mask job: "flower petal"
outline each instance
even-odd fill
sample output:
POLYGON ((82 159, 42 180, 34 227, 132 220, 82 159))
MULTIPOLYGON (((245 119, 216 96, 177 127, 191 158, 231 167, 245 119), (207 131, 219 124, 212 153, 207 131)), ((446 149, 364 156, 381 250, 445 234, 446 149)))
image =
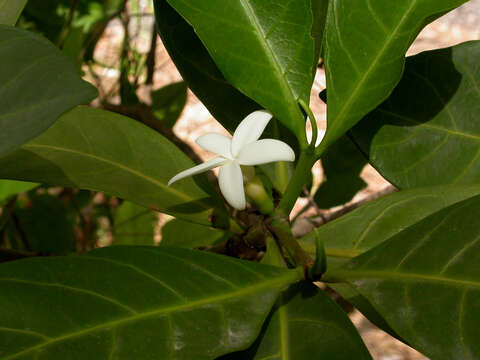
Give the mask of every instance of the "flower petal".
POLYGON ((265 110, 260 110, 252 113, 245 117, 235 130, 232 140, 231 151, 233 158, 237 156, 243 147, 259 139, 265 128, 272 117, 272 114, 265 110))
POLYGON ((216 158, 206 161, 206 162, 183 171, 171 178, 168 183, 168 186, 179 180, 189 176, 198 174, 219 166, 226 162, 228 160, 222 157, 216 157, 216 158))
POLYGON ((241 165, 257 165, 280 161, 295 161, 295 154, 291 147, 285 143, 281 141, 273 139, 262 139, 250 144, 241 150, 236 159, 241 165))
POLYGON ((197 138, 196 143, 204 149, 210 152, 217 154, 226 158, 231 159, 232 157, 230 150, 231 148, 231 139, 223 135, 215 133, 208 133, 197 138))
POLYGON ((227 163, 220 168, 219 175, 219 186, 222 193, 227 202, 233 207, 239 210, 245 209, 246 205, 245 195, 243 183, 243 178, 240 166, 236 161, 232 161, 227 163))

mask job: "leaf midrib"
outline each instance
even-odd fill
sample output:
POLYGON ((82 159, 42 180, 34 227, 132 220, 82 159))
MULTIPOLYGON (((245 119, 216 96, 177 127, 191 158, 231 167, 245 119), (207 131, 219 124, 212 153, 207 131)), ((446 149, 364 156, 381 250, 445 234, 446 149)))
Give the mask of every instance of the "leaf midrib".
MULTIPOLYGON (((248 19, 253 27, 256 31, 253 33, 257 34, 257 37, 268 58, 275 69, 275 71, 279 76, 282 80, 280 84, 283 89, 284 93, 290 96, 292 100, 298 100, 294 94, 286 77, 286 72, 283 72, 281 67, 277 59, 273 50, 266 39, 265 34, 262 28, 257 19, 256 15, 254 11, 251 7, 247 0, 240 0, 240 4, 244 9, 248 19)), ((296 106, 292 106, 292 104, 290 104, 289 108, 294 109, 294 113, 298 115, 299 111, 296 106)))
POLYGON ((280 354, 281 360, 290 360, 289 351, 289 339, 288 318, 287 305, 285 302, 285 297, 283 294, 280 296, 279 303, 282 304, 278 307, 279 321, 279 334, 281 346, 280 347, 280 354))
POLYGON ((394 281, 395 280, 411 280, 424 281, 436 283, 448 284, 459 287, 473 287, 480 288, 480 281, 476 281, 472 280, 451 278, 433 274, 424 274, 405 272, 398 272, 386 270, 368 270, 354 269, 350 270, 340 269, 332 271, 331 276, 336 278, 345 279, 352 279, 375 278, 394 281))
POLYGON ((342 119, 349 110, 353 105, 357 97, 357 93, 363 90, 364 84, 370 76, 370 75, 376 67, 378 63, 385 53, 390 46, 397 34, 408 18, 410 14, 416 6, 418 0, 414 0, 411 5, 407 10, 391 33, 387 38, 383 46, 377 54, 367 70, 363 74, 359 81, 357 81, 355 86, 350 96, 344 104, 341 110, 336 117, 334 123, 333 121, 332 127, 334 126, 333 124, 339 124, 339 119, 342 119))
MULTIPOLYGON (((128 167, 120 163, 92 154, 84 152, 52 145, 40 144, 27 144, 22 147, 27 148, 42 148, 56 151, 70 153, 93 159, 97 161, 106 163, 130 173, 147 181, 161 188, 166 192, 174 196, 182 199, 188 201, 196 201, 198 200, 191 197, 186 194, 164 184, 156 179, 149 176, 138 171, 128 167)), ((198 202, 203 208, 208 209, 211 207, 203 202, 199 201, 198 202)))
MULTIPOLYGON (((402 115, 397 113, 380 108, 378 111, 386 115, 398 118, 399 119, 411 123, 420 127, 420 128, 424 128, 447 133, 455 136, 468 138, 476 141, 480 143, 480 135, 471 134, 458 130, 454 130, 446 128, 442 126, 435 125, 427 123, 423 123, 416 120, 407 116, 402 115)), ((389 145, 387 142, 385 145, 389 145)))
POLYGON ((2 360, 11 360, 27 354, 33 351, 41 349, 63 341, 78 337, 83 335, 87 335, 108 328, 113 328, 128 323, 161 315, 168 315, 177 312, 192 309, 213 303, 218 303, 252 294, 252 293, 274 289, 290 284, 300 279, 300 275, 294 270, 290 270, 284 275, 262 283, 247 287, 227 293, 220 294, 178 305, 170 306, 163 308, 135 314, 115 320, 110 321, 81 330, 54 337, 49 340, 30 347, 18 352, 3 358, 2 360))

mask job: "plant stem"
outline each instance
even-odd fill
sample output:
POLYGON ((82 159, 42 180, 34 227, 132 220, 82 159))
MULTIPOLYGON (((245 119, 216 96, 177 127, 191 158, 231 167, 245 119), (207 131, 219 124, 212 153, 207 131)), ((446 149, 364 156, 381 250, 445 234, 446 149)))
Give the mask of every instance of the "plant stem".
POLYGON ((281 200, 276 210, 276 214, 288 217, 297 199, 309 177, 313 166, 317 159, 313 148, 308 148, 303 150, 301 154, 293 175, 281 200))
POLYGON ((238 235, 242 235, 245 231, 233 218, 229 218, 229 230, 233 233, 238 235))
POLYGON ((63 25, 57 42, 58 47, 62 49, 71 27, 76 9, 79 2, 79 0, 71 0, 69 11, 69 13, 66 21, 63 25))
POLYGON ((275 236, 278 242, 282 249, 284 249, 295 264, 296 267, 302 267, 306 271, 314 262, 310 255, 301 247, 293 235, 290 228, 290 224, 287 218, 283 216, 278 216, 273 218, 268 225, 269 229, 275 236))
POLYGON ((256 176, 255 176, 245 184, 245 191, 249 198, 254 202, 258 209, 262 214, 269 215, 274 212, 274 205, 272 200, 267 193, 261 180, 256 176))
POLYGON ((318 129, 316 119, 312 111, 308 105, 302 100, 298 100, 300 105, 307 115, 310 121, 310 122, 312 129, 312 138, 310 144, 311 147, 315 147, 318 135, 318 129))

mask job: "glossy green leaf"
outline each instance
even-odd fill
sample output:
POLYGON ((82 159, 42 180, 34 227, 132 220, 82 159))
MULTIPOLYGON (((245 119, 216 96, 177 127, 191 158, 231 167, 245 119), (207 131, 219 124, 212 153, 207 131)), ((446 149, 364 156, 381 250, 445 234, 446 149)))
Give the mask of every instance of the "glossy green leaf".
POLYGON ((161 245, 173 246, 192 249, 204 246, 209 246, 229 238, 232 235, 227 231, 180 220, 181 219, 173 219, 164 225, 161 232, 162 236, 161 245))
POLYGON ((185 156, 181 151, 161 135, 136 121, 111 112, 85 107, 79 107, 64 115, 45 133, 7 156, 0 157, 0 177, 21 180, 37 181, 53 185, 66 186, 101 191, 135 202, 146 207, 152 207, 160 211, 182 217, 192 221, 209 224, 208 218, 209 210, 213 205, 213 199, 190 178, 181 181, 171 187, 167 187, 168 180, 177 173, 193 165, 192 161, 185 156))
POLYGON ((157 213, 147 208, 140 206, 128 201, 124 201, 117 210, 114 218, 113 231, 114 240, 113 245, 154 245, 154 229, 158 218, 157 213))
POLYGON ((0 25, 0 56, 2 63, 0 70, 0 154, 5 153, 35 137, 44 131, 55 122, 60 115, 78 104, 88 102, 96 96, 96 89, 81 79, 74 66, 65 55, 46 40, 32 33, 12 27, 0 25))
MULTIPOLYGON (((250 359, 267 360, 311 359, 313 354, 321 359, 371 359, 369 353, 355 328, 341 308, 327 295, 311 283, 301 282, 293 285, 281 294, 278 300, 263 327, 260 336, 248 350, 227 355, 220 360, 246 360, 250 359)), ((282 267, 287 267, 276 243, 272 238, 267 238, 267 253, 262 260, 262 263, 282 267)))
POLYGON ((36 253, 44 255, 64 255, 76 251, 76 242, 74 228, 76 217, 72 214, 74 209, 68 208, 59 197, 49 195, 49 194, 29 196, 29 203, 25 206, 18 206, 15 210, 15 214, 18 220, 18 225, 20 228, 26 243, 27 250, 36 253))
POLYGON ((342 299, 346 301, 353 306, 358 310, 372 323, 393 337, 405 343, 405 342, 388 324, 385 319, 375 308, 369 301, 369 300, 360 294, 353 286, 345 282, 343 283, 328 284, 328 286, 340 295, 342 299))
POLYGON ((380 171, 383 176, 400 188, 406 188, 455 183, 464 184, 479 183, 480 173, 480 125, 478 119, 480 109, 480 41, 475 41, 444 49, 427 52, 408 58, 403 79, 387 101, 365 118, 353 131, 354 139, 369 157, 372 164, 380 171))
POLYGON ((480 209, 480 196, 476 196, 442 210, 399 233, 382 244, 352 261, 343 268, 333 271, 330 276, 350 283, 366 298, 373 304, 378 312, 384 316, 390 326, 412 346, 432 359, 456 360, 461 359, 476 359, 480 353, 480 345, 478 337, 480 281, 480 228, 477 220, 480 209))
POLYGON ((298 272, 191 250, 163 247, 130 247, 122 246, 99 249, 82 255, 57 258, 34 258, 0 265, 0 282, 2 289, 0 300, 0 357, 4 360, 37 358, 51 360, 62 359, 211 359, 226 353, 243 349, 253 342, 281 290, 299 279, 298 272))
MULTIPOLYGON (((317 65, 319 59, 323 53, 325 22, 326 24, 326 18, 328 11, 328 6, 329 0, 312 0, 311 3, 312 4, 313 22, 311 34, 315 41, 315 65, 317 65)), ((313 77, 315 77, 317 69, 317 66, 314 66, 313 71, 313 77)))
POLYGON ((183 0, 168 0, 169 4, 191 24, 227 80, 242 92, 270 111, 302 140, 305 136, 305 128, 303 116, 297 103, 300 98, 308 104, 313 80, 312 69, 316 65, 315 56, 315 44, 311 34, 313 17, 310 0, 282 3, 272 0, 264 1, 250 1, 244 0, 226 3, 222 0, 206 0, 194 3, 183 0))
MULTIPOLYGON (((262 107, 243 94, 230 84, 226 80, 191 26, 164 0, 154 0, 156 21, 163 43, 185 81, 193 92, 199 98, 216 120, 232 133, 243 118, 252 112, 262 107)), ((294 150, 298 149, 298 143, 294 134, 276 120, 271 122, 264 133, 265 137, 281 139, 289 144, 294 150)), ((291 163, 275 163, 270 169, 274 179, 279 179, 279 189, 288 180, 291 163)), ((312 31, 317 40, 321 37, 319 24, 312 31)), ((322 13, 322 7, 320 3, 317 9, 313 9, 319 18, 322 13)), ((325 0, 317 0, 321 2, 325 0)))
POLYGON ((410 0, 396 1, 374 0, 330 0, 325 33, 325 58, 328 94, 328 130, 323 145, 331 144, 388 97, 401 78, 404 65, 404 56, 408 48, 424 25, 450 10, 467 1, 465 0, 410 0))
POLYGON ((321 161, 325 179, 321 184, 314 196, 315 201, 320 208, 327 209, 347 203, 362 189, 367 186, 360 174, 367 162, 361 153, 350 139, 344 136, 334 144, 322 155, 321 161))
POLYGON ((15 25, 21 13, 27 2, 27 0, 0 0, 0 24, 9 25, 15 25))
POLYGON ((229 131, 233 132, 241 120, 250 113, 261 107, 226 81, 224 77, 191 26, 164 0, 154 0, 156 22, 163 43, 183 78, 187 82, 189 87, 202 102, 213 116, 218 121, 229 131))
POLYGON ((247 360, 251 359, 260 360, 306 360, 311 359, 314 353, 315 358, 322 359, 348 360, 355 359, 372 359, 357 331, 345 312, 327 295, 310 283, 300 283, 292 286, 281 295, 263 328, 259 338, 247 351, 232 354, 221 358, 223 360, 247 360))
POLYGON ((325 244, 329 268, 343 263, 378 245, 408 227, 418 222, 431 214, 455 203, 476 195, 480 194, 480 185, 474 185, 454 186, 450 185, 427 188, 421 188, 397 192, 370 202, 337 219, 318 228, 313 232, 300 239, 301 244, 311 253, 315 254, 315 236, 320 236, 325 244))
POLYGON ((152 109, 156 118, 169 127, 172 128, 178 119, 186 103, 187 97, 187 86, 185 82, 179 82, 170 84, 151 93, 152 100, 152 109))
POLYGON ((0 203, 9 197, 20 193, 28 191, 39 185, 34 183, 19 181, 5 180, 0 180, 0 203))

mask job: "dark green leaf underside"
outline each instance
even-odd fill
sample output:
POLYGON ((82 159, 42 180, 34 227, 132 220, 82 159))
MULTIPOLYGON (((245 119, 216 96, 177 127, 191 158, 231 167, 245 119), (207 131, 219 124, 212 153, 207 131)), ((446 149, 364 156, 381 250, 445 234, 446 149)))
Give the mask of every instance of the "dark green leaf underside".
POLYGON ((403 79, 388 100, 364 119, 353 131, 353 137, 383 176, 400 188, 409 188, 445 184, 464 184, 479 183, 480 175, 480 123, 478 119, 480 111, 480 41, 475 41, 444 49, 427 52, 408 58, 403 79))
POLYGON ((35 34, 16 28, 0 25, 0 57, 2 61, 0 72, 0 155, 5 153, 35 137, 50 127, 61 114, 78 104, 87 103, 96 96, 95 88, 81 79, 74 66, 53 44, 35 34))
POLYGON ((233 133, 239 122, 248 114, 261 107, 227 82, 191 26, 164 0, 154 0, 155 14, 158 29, 163 43, 183 78, 187 82, 189 87, 208 109, 215 119, 219 122, 228 130, 233 133))
POLYGON ((315 201, 320 209, 328 209, 338 205, 342 205, 350 201, 355 195, 359 191, 367 185, 360 176, 360 174, 366 163, 365 158, 352 141, 348 137, 344 136, 336 142, 322 155, 321 160, 325 180, 321 184, 314 196, 315 201))

